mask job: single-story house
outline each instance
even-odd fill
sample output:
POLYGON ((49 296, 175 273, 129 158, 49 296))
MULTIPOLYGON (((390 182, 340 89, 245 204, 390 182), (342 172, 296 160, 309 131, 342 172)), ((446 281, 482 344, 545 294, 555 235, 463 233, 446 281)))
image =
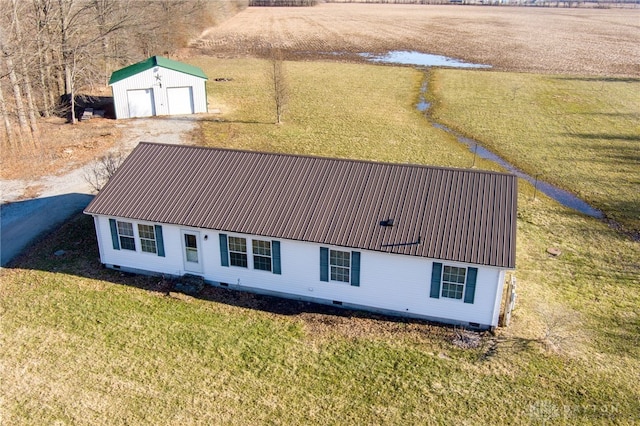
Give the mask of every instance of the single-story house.
POLYGON ((203 277, 206 283, 285 297, 486 329, 497 327, 506 272, 515 268, 517 180, 515 175, 488 171, 384 163, 141 142, 83 212, 94 217, 101 262, 108 267, 135 273, 160 274, 175 277, 191 274, 203 277))
POLYGON ((207 77, 201 69, 195 66, 158 56, 153 56, 144 61, 123 68, 112 73, 109 83, 112 89, 114 101, 116 119, 126 118, 203 113, 208 111, 206 88, 207 77))

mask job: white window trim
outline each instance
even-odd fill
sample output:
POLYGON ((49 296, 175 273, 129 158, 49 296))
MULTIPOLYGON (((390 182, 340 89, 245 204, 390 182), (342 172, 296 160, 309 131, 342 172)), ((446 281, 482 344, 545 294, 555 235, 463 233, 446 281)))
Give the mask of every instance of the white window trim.
POLYGON ((269 273, 272 274, 273 272, 273 257, 272 240, 267 240, 261 239, 255 238, 257 239, 250 239, 251 243, 251 259, 253 267, 252 269, 256 271, 269 273), (269 249, 270 255, 268 256, 260 254, 256 255, 253 250, 253 245, 254 241, 257 242, 265 242, 269 244, 269 249), (259 269, 255 267, 255 260, 256 256, 260 257, 269 258, 270 269, 267 270, 263 269, 259 269))
POLYGON ((135 222, 136 226, 134 228, 134 234, 135 234, 140 246, 139 252, 146 255, 158 256, 158 245, 157 238, 155 232, 155 223, 135 222), (156 251, 154 252, 150 252, 142 250, 142 239, 149 240, 148 238, 144 238, 140 237, 138 225, 143 225, 152 227, 155 245, 156 251))
POLYGON ((351 284, 351 255, 352 257, 351 251, 340 250, 329 248, 329 257, 328 262, 329 272, 328 270, 329 276, 329 282, 331 282, 349 285, 351 284), (332 265, 331 258, 332 260, 331 253, 336 252, 345 253, 348 255, 349 265, 348 267, 336 265, 332 265), (332 267, 346 269, 347 271, 346 278, 347 276, 347 281, 332 279, 332 267))
POLYGON ((229 266, 239 268, 245 269, 249 269, 249 243, 250 239, 245 236, 229 235, 227 237, 227 247, 229 259, 229 266), (231 249, 231 238, 242 239, 245 241, 245 252, 241 252, 236 250, 231 249), (246 266, 234 265, 232 262, 232 253, 244 254, 246 258, 247 264, 246 266))
POLYGON ((442 269, 440 279, 440 298, 447 300, 459 302, 464 302, 465 295, 467 290, 467 286, 466 284, 468 273, 468 266, 462 265, 460 266, 452 264, 448 264, 442 263, 442 269), (451 267, 460 269, 464 269, 465 274, 464 277, 464 281, 462 284, 448 281, 445 283, 456 285, 462 285, 462 294, 460 298, 450 297, 444 295, 444 286, 445 282, 444 277, 444 272, 446 267, 451 267))
POLYGON ((134 252, 138 252, 136 245, 136 230, 137 226, 135 226, 136 222, 130 222, 116 219, 116 228, 118 236, 118 242, 121 250, 125 250, 134 252), (123 224, 127 224, 131 225, 132 229, 132 235, 126 235, 120 233, 120 226, 121 222, 123 224), (133 239, 134 249, 124 247, 122 240, 123 237, 133 239))

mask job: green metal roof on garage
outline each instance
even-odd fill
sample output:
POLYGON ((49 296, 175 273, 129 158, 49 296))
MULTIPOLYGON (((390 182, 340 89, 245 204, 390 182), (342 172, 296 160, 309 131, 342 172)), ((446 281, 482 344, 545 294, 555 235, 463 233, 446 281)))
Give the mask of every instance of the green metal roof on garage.
POLYGON ((207 80, 207 77, 201 69, 195 66, 166 58, 161 56, 153 56, 145 60, 113 72, 110 79, 109 84, 110 85, 147 70, 156 67, 160 67, 180 72, 202 78, 207 80))

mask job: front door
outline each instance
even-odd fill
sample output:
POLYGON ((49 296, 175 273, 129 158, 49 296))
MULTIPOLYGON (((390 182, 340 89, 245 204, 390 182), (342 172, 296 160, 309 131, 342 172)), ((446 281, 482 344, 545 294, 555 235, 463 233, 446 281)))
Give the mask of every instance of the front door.
POLYGON ((201 273, 203 269, 201 255, 199 248, 199 233, 192 231, 185 231, 181 231, 183 248, 183 253, 184 269, 187 271, 201 273))

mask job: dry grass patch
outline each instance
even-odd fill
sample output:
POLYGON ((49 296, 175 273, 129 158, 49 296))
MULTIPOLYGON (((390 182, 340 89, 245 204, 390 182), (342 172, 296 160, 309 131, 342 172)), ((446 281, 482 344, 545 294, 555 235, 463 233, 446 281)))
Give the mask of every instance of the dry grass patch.
POLYGON ((94 119, 73 125, 66 123, 66 119, 58 118, 52 118, 40 121, 40 140, 37 145, 27 144, 21 147, 2 146, 2 166, 0 170, 0 179, 31 180, 39 177, 62 174, 87 163, 91 161, 114 146, 121 136, 121 132, 115 125, 115 121, 106 119, 94 119))

